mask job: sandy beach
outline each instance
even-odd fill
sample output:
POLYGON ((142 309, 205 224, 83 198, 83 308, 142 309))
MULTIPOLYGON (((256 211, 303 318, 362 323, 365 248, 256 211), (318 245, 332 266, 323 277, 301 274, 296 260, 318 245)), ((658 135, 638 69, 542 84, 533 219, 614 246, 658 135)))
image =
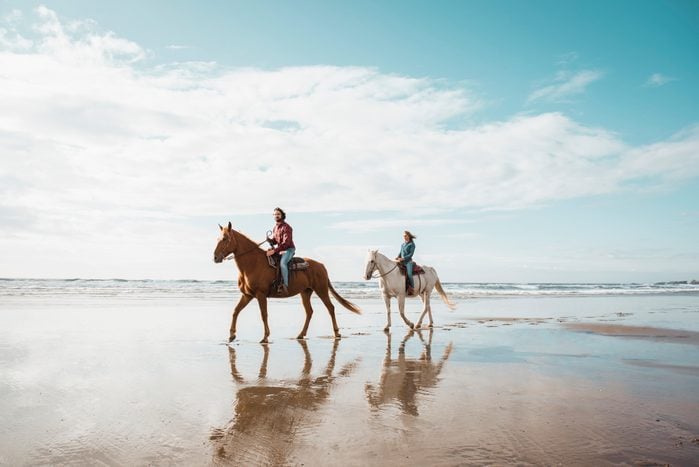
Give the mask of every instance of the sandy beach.
MULTIPOLYGON (((293 339, 304 322, 300 303, 294 299, 273 301, 270 306, 271 344, 259 345, 262 329, 256 305, 244 311, 239 322, 239 340, 230 345, 225 342, 233 303, 220 300, 151 300, 114 298, 92 301, 66 297, 57 300, 13 298, 0 303, 0 465, 328 465, 696 465, 699 458, 699 302, 696 296, 650 296, 458 300, 458 309, 450 313, 443 304, 434 304, 435 328, 411 333, 394 312, 391 334, 381 332, 386 320, 382 301, 373 298, 358 301, 364 312, 360 317, 337 308, 342 340, 331 339, 331 323, 321 304, 314 302, 315 314, 305 342, 293 339)), ((412 299, 408 305, 409 318, 416 320, 420 303, 412 299)))

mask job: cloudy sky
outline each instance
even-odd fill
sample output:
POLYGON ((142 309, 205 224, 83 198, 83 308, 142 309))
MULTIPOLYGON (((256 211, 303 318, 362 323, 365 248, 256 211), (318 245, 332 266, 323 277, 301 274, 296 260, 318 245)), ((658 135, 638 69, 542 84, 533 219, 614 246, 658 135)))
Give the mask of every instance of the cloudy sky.
POLYGON ((694 1, 619 2, 421 1, 169 2, 0 1, 0 277, 227 279, 237 274, 233 262, 215 265, 211 259, 220 223, 229 222, 259 242, 272 225, 271 209, 282 205, 294 229, 298 255, 313 257, 327 264, 332 280, 360 280, 368 247, 395 255, 405 228, 418 234, 416 261, 434 266, 445 281, 562 282, 619 282, 699 279, 699 6, 694 1))

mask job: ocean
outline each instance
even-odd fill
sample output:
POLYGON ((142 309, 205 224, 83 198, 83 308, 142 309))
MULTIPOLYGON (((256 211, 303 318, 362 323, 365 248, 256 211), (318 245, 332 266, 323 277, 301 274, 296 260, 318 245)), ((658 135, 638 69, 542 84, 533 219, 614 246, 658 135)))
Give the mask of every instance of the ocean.
MULTIPOLYGON (((111 298, 144 300, 165 298, 183 300, 230 300, 240 295, 235 281, 173 280, 77 279, 28 279, 0 278, 0 300, 16 298, 72 298, 90 299, 111 298)), ((452 299, 485 298, 623 296, 668 295, 699 295, 699 284, 695 281, 676 281, 649 283, 443 283, 444 288, 452 299)), ((362 282, 333 282, 335 289, 346 298, 354 300, 381 298, 377 280, 362 282)))

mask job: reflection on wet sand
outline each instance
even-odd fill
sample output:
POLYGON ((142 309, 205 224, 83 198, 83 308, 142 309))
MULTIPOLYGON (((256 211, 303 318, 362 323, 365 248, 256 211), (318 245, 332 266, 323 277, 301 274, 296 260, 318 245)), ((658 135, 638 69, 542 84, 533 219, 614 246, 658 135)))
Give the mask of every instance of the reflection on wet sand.
POLYGON ((421 331, 411 331, 407 333, 400 343, 397 360, 392 359, 391 342, 391 335, 387 333, 387 347, 380 380, 377 386, 368 382, 365 387, 366 398, 373 409, 378 409, 383 405, 397 400, 403 413, 411 415, 418 415, 418 403, 416 397, 418 393, 425 392, 437 385, 443 366, 451 354, 452 348, 452 342, 447 346, 438 362, 432 362, 431 349, 433 330, 430 328, 427 342, 423 337, 421 331), (423 344, 421 355, 417 358, 407 358, 405 350, 406 344, 416 333, 423 344))
POLYGON ((236 352, 234 348, 229 347, 231 375, 240 388, 237 390, 234 416, 225 428, 212 430, 210 437, 214 450, 214 463, 240 465, 280 465, 290 462, 296 436, 306 428, 312 428, 316 421, 314 415, 329 398, 335 380, 338 376, 347 377, 355 370, 357 360, 346 364, 339 371, 335 371, 335 363, 339 340, 334 341, 330 357, 322 373, 315 377, 311 376, 312 360, 306 341, 299 341, 304 354, 304 362, 298 379, 268 380, 267 373, 270 350, 268 345, 263 346, 264 353, 257 380, 249 384, 238 370, 236 364, 236 352))

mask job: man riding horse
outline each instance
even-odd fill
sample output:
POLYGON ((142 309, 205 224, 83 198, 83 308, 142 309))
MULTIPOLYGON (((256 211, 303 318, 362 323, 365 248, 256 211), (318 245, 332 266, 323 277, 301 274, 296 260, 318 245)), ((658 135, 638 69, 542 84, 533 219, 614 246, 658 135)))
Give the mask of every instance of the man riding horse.
POLYGON ((273 215, 275 220, 275 225, 272 232, 272 237, 267 241, 274 247, 267 250, 267 256, 271 256, 275 254, 280 254, 281 256, 279 263, 283 282, 280 286, 278 292, 284 294, 288 294, 289 276, 289 263, 295 253, 295 245, 292 238, 293 229, 285 220, 287 215, 280 207, 274 209, 273 215))

